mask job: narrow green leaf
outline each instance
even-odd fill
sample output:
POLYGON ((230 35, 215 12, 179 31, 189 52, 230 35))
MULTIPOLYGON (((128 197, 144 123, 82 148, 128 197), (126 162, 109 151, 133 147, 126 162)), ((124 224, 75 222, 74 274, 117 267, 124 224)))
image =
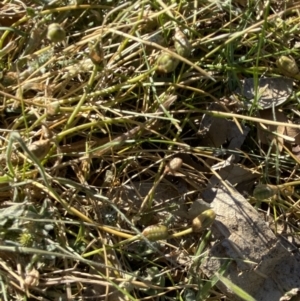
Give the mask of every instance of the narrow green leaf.
POLYGON ((256 301, 256 300, 242 289, 236 285, 226 278, 222 276, 219 274, 217 274, 217 276, 222 283, 228 288, 232 291, 238 296, 244 300, 247 301, 256 301))
POLYGON ((18 29, 12 27, 0 26, 0 30, 3 31, 10 31, 15 33, 21 36, 26 37, 27 35, 26 33, 18 29))

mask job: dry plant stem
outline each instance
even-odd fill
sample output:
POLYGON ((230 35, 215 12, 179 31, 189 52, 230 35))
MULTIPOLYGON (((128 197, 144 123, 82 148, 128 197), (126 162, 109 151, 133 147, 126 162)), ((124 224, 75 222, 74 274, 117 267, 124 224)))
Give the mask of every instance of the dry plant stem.
POLYGON ((154 194, 157 187, 164 177, 165 176, 165 172, 163 172, 159 178, 154 184, 150 190, 147 195, 144 199, 140 207, 139 212, 140 214, 145 208, 149 209, 151 208, 154 194))
POLYGON ((138 240, 149 239, 150 241, 161 240, 172 238, 176 238, 195 232, 199 233, 211 226, 215 219, 216 215, 212 209, 208 209, 200 214, 199 216, 194 219, 192 227, 186 229, 176 233, 169 235, 167 227, 162 225, 156 225, 147 227, 142 233, 122 241, 112 246, 108 245, 102 248, 93 250, 93 251, 84 254, 83 257, 89 257, 98 253, 103 252, 108 248, 116 248, 121 246, 132 242, 138 240), (163 226, 163 233, 162 237, 160 232, 157 237, 157 233, 149 233, 154 230, 157 231, 160 226, 163 226), (146 235, 145 230, 148 230, 146 235))
POLYGON ((259 118, 243 115, 233 113, 229 113, 217 111, 212 111, 200 110, 198 111, 212 116, 221 118, 226 117, 234 117, 239 119, 251 121, 259 123, 273 125, 289 127, 294 128, 300 128, 300 125, 298 124, 286 123, 269 120, 259 118))
POLYGON ((226 182, 216 171, 211 168, 211 166, 206 163, 203 159, 198 157, 198 160, 202 162, 202 164, 212 172, 222 184, 223 185, 229 190, 227 191, 233 192, 229 185, 226 182))
MULTIPOLYGON (((254 32, 261 31, 261 27, 266 21, 266 20, 262 19, 264 20, 258 22, 242 31, 231 34, 229 38, 225 41, 225 45, 229 44, 231 43, 236 39, 242 36, 244 36, 251 32, 254 32)), ((272 15, 268 17, 267 16, 267 21, 278 18, 290 11, 300 8, 299 4, 292 7, 290 7, 278 13, 272 15)), ((216 47, 210 52, 203 57, 203 59, 205 59, 209 57, 213 54, 219 51, 224 45, 223 45, 216 47)))
MULTIPOLYGON (((97 150, 96 150, 91 154, 91 158, 93 157, 97 157, 101 156, 110 150, 113 146, 118 145, 118 146, 122 145, 125 141, 132 138, 136 134, 142 130, 144 129, 148 130, 153 129, 159 125, 159 120, 153 118, 148 121, 142 126, 137 126, 129 131, 114 139, 108 143, 103 146, 103 149, 97 150)), ((166 100, 162 103, 162 106, 167 110, 177 98, 177 97, 172 95, 166 100)), ((161 106, 156 112, 156 113, 160 113, 162 109, 161 110, 161 106)))
MULTIPOLYGON (((135 84, 139 83, 149 75, 155 70, 155 66, 153 69, 149 70, 144 73, 133 78, 123 83, 112 86, 95 92, 91 92, 87 94, 87 98, 91 98, 99 96, 103 96, 120 90, 121 89, 126 89, 131 88, 132 85, 135 84)), ((72 97, 65 99, 60 100, 57 102, 61 105, 68 104, 79 101, 81 98, 81 96, 75 96, 77 97, 72 97)))
MULTIPOLYGON (((57 252, 53 252, 35 248, 25 247, 8 246, 4 246, 0 245, 0 251, 8 252, 12 252, 18 254, 33 254, 33 255, 37 254, 49 256, 53 256, 59 258, 67 258, 80 261, 81 262, 85 263, 91 266, 96 266, 103 268, 104 266, 103 264, 93 261, 87 260, 76 254, 72 255, 68 254, 64 254, 57 252)), ((109 267, 110 269, 118 271, 118 269, 111 267, 109 267)))
MULTIPOLYGON (((107 245, 106 244, 105 249, 112 249, 117 248, 124 245, 138 240, 142 240, 146 238, 141 235, 136 235, 131 237, 116 244, 112 245, 107 245)), ((170 235, 165 239, 176 238, 181 237, 192 233, 194 232, 192 227, 188 228, 179 232, 170 235)), ((86 258, 96 254, 102 253, 104 250, 104 248, 99 248, 101 249, 96 249, 81 256, 84 258, 86 258)))
POLYGON ((295 141, 295 138, 287 136, 287 135, 282 134, 278 133, 275 131, 269 131, 265 125, 261 123, 258 124, 262 127, 262 129, 269 133, 271 133, 271 134, 280 138, 282 138, 286 141, 293 142, 295 141))
POLYGON ((37 182, 33 181, 30 183, 47 193, 52 197, 66 209, 69 213, 74 215, 78 217, 82 220, 97 226, 100 230, 110 233, 123 238, 131 238, 134 236, 133 235, 122 232, 106 226, 98 225, 93 221, 78 210, 75 208, 71 206, 64 200, 56 196, 53 192, 48 190, 45 186, 37 182))
MULTIPOLYGON (((81 10, 94 9, 111 9, 111 6, 103 5, 75 5, 71 6, 66 6, 57 8, 49 9, 39 12, 39 15, 43 16, 55 13, 73 10, 78 10, 83 9, 81 10)), ((12 25, 13 28, 18 26, 26 22, 31 19, 32 19, 32 16, 25 16, 13 24, 12 25)), ((10 31, 6 30, 3 34, 0 40, 0 49, 4 48, 3 47, 4 42, 10 31)))
POLYGON ((283 144, 281 144, 285 150, 295 161, 296 162, 300 165, 300 159, 296 156, 283 144))
POLYGON ((14 46, 16 46, 14 42, 9 42, 4 48, 0 50, 0 59, 6 55, 16 47, 14 46))
MULTIPOLYGON (((151 207, 151 204, 152 198, 156 188, 161 181, 165 175, 165 173, 162 173, 160 177, 155 183, 143 201, 140 208, 139 212, 142 212, 147 203, 149 203, 147 207, 151 207)), ((137 126, 128 132, 110 142, 111 143, 115 144, 115 142, 122 143, 134 136, 137 132, 139 132, 142 128, 141 126, 137 126)), ((162 110, 167 110, 170 106, 176 99, 178 97, 174 96, 170 96, 168 100, 165 101, 162 105, 157 111, 158 113, 162 110)), ((157 124, 158 120, 151 119, 144 128, 148 129, 153 129, 153 128, 159 124, 157 124)), ((96 153, 98 156, 103 155, 103 151, 107 151, 108 149, 101 151, 96 153)))
POLYGON ((300 180, 296 180, 298 181, 293 181, 286 183, 278 185, 275 185, 275 187, 279 188, 277 189, 282 189, 286 187, 293 186, 295 186, 300 185, 300 180))
POLYGON ((121 31, 110 28, 107 29, 107 30, 113 33, 118 34, 122 36, 126 37, 133 40, 156 48, 162 50, 167 53, 171 55, 175 58, 183 62, 192 67, 202 74, 204 76, 211 79, 211 80, 215 81, 213 77, 208 73, 204 70, 198 66, 194 64, 187 59, 168 49, 159 45, 159 44, 152 42, 140 39, 125 33, 124 33, 121 31))
POLYGON ((175 233, 170 235, 169 238, 177 238, 188 234, 193 233, 193 228, 191 227, 189 228, 188 228, 179 232, 175 233))
POLYGON ((139 235, 135 235, 116 244, 112 245, 105 245, 105 247, 98 249, 96 249, 90 252, 86 253, 82 255, 83 258, 87 258, 94 255, 101 253, 105 250, 103 249, 114 249, 121 246, 125 245, 138 240, 141 240, 141 236, 139 235))
MULTIPOLYGON (((143 128, 138 126, 110 142, 108 143, 111 145, 106 146, 104 150, 97 151, 96 157, 100 156, 107 152, 113 146, 116 144, 119 145, 123 142, 132 137, 143 128)), ((65 136, 74 132, 78 132, 79 129, 83 129, 91 127, 94 125, 97 125, 98 122, 90 122, 92 123, 85 124, 75 127, 68 129, 66 129, 57 135, 57 141, 60 141, 65 136)), ((105 95, 106 93, 115 91, 119 88, 123 88, 125 84, 120 84, 109 88, 99 91, 101 93, 94 92, 87 95, 84 94, 84 97, 79 97, 83 102, 88 97, 93 97, 97 94, 98 95, 105 95)), ((154 70, 150 70, 145 73, 141 75, 127 81, 127 83, 137 83, 153 71, 154 70)), ((146 127, 158 121, 156 120, 150 120, 149 123, 144 126, 146 127)), ((67 101, 78 101, 78 97, 72 98, 67 101)), ((78 113, 81 107, 77 105, 78 113)), ((54 147, 53 147, 49 154, 53 153, 54 147)), ((72 120, 76 116, 72 114, 73 115, 72 120)), ((176 100, 174 99, 172 103, 176 100)), ((172 104, 170 102, 169 106, 172 104)))
POLYGON ((93 71, 87 85, 86 90, 83 94, 80 100, 75 108, 73 112, 69 118, 64 129, 68 129, 72 124, 77 114, 80 112, 81 108, 81 107, 84 103, 87 97, 88 93, 92 86, 96 75, 97 73, 97 68, 98 67, 94 66, 93 71))
MULTIPOLYGON (((113 282, 118 282, 122 283, 126 282, 131 284, 138 288, 143 288, 147 289, 151 288, 161 290, 165 290, 169 291, 181 289, 186 288, 196 289, 199 287, 195 284, 185 284, 168 287, 155 285, 148 281, 144 282, 124 278, 120 277, 116 278, 117 277, 110 277, 109 279, 115 281, 113 282)), ((71 283, 85 283, 90 284, 94 283, 100 285, 98 284, 113 286, 113 284, 107 281, 103 281, 103 277, 98 275, 92 275, 87 273, 79 272, 74 271, 73 274, 81 276, 82 277, 67 276, 63 276, 61 284, 66 282, 71 283)), ((46 287, 51 286, 57 284, 57 280, 50 279, 43 281, 46 287)), ((150 298, 146 298, 146 300, 150 298)), ((104 299, 99 299, 102 300, 104 299)))
MULTIPOLYGON (((95 39, 96 37, 100 35, 102 39, 108 31, 107 32, 108 25, 105 31, 103 27, 104 26, 100 27, 99 26, 99 31, 93 29, 94 32, 93 32, 91 36, 88 36, 84 38, 78 42, 68 47, 63 51, 67 52, 72 51, 74 47, 84 45, 90 41, 95 39)), ((165 12, 169 10, 169 8, 176 7, 176 4, 174 3, 166 9, 161 10, 151 15, 151 19, 154 19, 165 13, 165 12)), ((127 28, 131 28, 140 24, 144 23, 144 19, 141 19, 135 22, 131 22, 126 25, 125 26, 127 28)), ((114 28, 124 29, 124 26, 125 25, 111 24, 109 25, 114 28)))
POLYGON ((24 99, 24 100, 17 97, 11 94, 5 92, 1 90, 0 89, 0 94, 4 96, 15 100, 20 102, 21 103, 22 101, 27 104, 43 108, 46 108, 46 105, 38 103, 36 103, 32 101, 24 99))
MULTIPOLYGON (((230 113, 230 110, 220 102, 220 100, 216 98, 212 95, 211 94, 197 88, 188 86, 183 82, 178 83, 180 84, 174 84, 174 87, 178 87, 186 89, 189 89, 198 93, 206 95, 210 97, 215 101, 219 103, 226 111, 226 112, 230 113)), ((243 135, 243 130, 241 126, 236 117, 233 117, 233 119, 238 128, 243 135)))
POLYGON ((172 18, 174 19, 174 17, 171 10, 171 6, 169 7, 167 7, 165 3, 161 0, 157 0, 158 3, 165 9, 167 14, 172 18))
MULTIPOLYGON (((277 189, 280 190, 287 187, 300 185, 300 180, 296 180, 298 181, 293 181, 278 185, 267 185, 269 186, 277 189)), ((300 162, 298 158, 292 153, 291 152, 283 143, 282 145, 285 150, 295 161, 296 162, 299 164, 300 164, 300 162)))
MULTIPOLYGON (((14 279, 18 280, 20 284, 24 287, 24 281, 22 277, 21 277, 12 270, 5 261, 0 258, 0 265, 7 273, 12 275, 14 279)), ((21 287, 20 288, 21 290, 21 287)))
POLYGON ((129 5, 131 4, 126 2, 109 11, 104 18, 102 23, 102 27, 106 24, 109 16, 110 16, 119 10, 120 10, 129 5))
MULTIPOLYGON (((161 174, 158 179, 155 180, 154 184, 143 201, 140 208, 139 213, 141 213, 147 204, 147 208, 151 209, 154 194, 157 187, 167 173, 176 171, 180 168, 182 164, 182 160, 178 158, 175 157, 166 165, 164 170, 161 174)), ((159 174, 163 167, 163 161, 159 168, 159 174)))

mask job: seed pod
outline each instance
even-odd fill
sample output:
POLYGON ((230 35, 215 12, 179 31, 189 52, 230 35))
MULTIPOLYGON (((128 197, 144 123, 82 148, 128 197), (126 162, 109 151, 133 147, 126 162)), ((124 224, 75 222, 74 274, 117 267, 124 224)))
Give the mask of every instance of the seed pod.
POLYGON ((281 193, 286 196, 292 196, 294 193, 294 186, 287 186, 281 189, 280 190, 281 193))
POLYGON ((278 58, 277 63, 276 61, 277 66, 281 72, 283 74, 289 76, 293 76, 299 73, 299 70, 296 62, 293 57, 284 56, 280 56, 282 57, 278 58))
POLYGON ((173 57, 171 54, 165 52, 161 54, 157 61, 157 71, 160 73, 169 73, 174 71, 178 65, 179 64, 179 60, 173 57))
POLYGON ((208 209, 201 213, 200 215, 193 219, 192 224, 193 233, 194 232, 200 232, 202 231, 211 225, 214 221, 216 217, 216 213, 211 209, 208 209))
POLYGON ((145 228, 142 233, 148 240, 153 241, 161 240, 165 239, 169 236, 168 232, 168 228, 164 225, 152 225, 145 228))
POLYGON ((62 28, 60 24, 56 23, 53 23, 49 25, 47 31, 47 37, 51 42, 56 43, 61 42, 65 39, 66 35, 66 33, 64 29, 62 28))
POLYGON ((165 173, 169 173, 173 174, 181 168, 183 162, 181 158, 177 157, 174 158, 167 164, 165 169, 165 173))
POLYGON ((257 199, 258 200, 263 201, 261 200, 267 199, 272 197, 276 194, 277 190, 277 188, 274 188, 269 185, 261 184, 260 184, 256 186, 253 192, 253 197, 257 199))
POLYGON ((42 160, 48 153, 50 149, 51 145, 51 143, 49 139, 44 139, 46 140, 41 140, 34 142, 30 145, 29 144, 28 148, 38 159, 42 160))
POLYGON ((184 57, 189 57, 191 53, 191 45, 186 36, 179 28, 176 28, 175 30, 174 41, 174 45, 176 50, 178 54, 184 57))
POLYGON ((46 112, 49 116, 53 116, 59 113, 60 109, 60 105, 58 101, 54 101, 56 102, 52 102, 48 104, 46 108, 46 112))
POLYGON ((26 275, 24 283, 27 287, 33 287, 38 285, 39 283, 39 271, 34 268, 32 268, 31 271, 27 272, 26 275))
POLYGON ((92 62, 96 65, 97 65, 101 64, 104 58, 104 54, 103 49, 100 42, 98 41, 94 42, 96 43, 91 42, 90 41, 88 45, 89 47, 89 56, 92 62))

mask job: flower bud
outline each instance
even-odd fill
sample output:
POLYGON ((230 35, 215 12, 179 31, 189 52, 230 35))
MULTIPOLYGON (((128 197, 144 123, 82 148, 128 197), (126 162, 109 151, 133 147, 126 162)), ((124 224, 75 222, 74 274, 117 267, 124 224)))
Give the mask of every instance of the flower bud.
POLYGON ((29 232, 26 231, 20 235, 18 239, 19 242, 22 247, 31 247, 33 245, 34 241, 34 236, 29 232))

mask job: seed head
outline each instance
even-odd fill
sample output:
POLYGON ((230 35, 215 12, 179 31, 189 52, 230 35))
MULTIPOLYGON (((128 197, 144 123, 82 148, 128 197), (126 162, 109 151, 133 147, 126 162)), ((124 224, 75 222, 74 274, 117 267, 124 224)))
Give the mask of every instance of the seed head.
POLYGON ((56 23, 53 23, 49 25, 47 31, 47 37, 51 42, 56 43, 61 42, 65 39, 66 35, 66 33, 64 29, 62 28, 60 24, 56 23))
POLYGON ((177 157, 174 158, 167 164, 165 169, 165 173, 168 173, 173 174, 181 168, 183 162, 181 158, 177 157))
POLYGON ((176 50, 178 54, 186 58, 190 56, 191 52, 191 45, 186 36, 179 28, 176 28, 174 38, 174 45, 176 50))
POLYGON ((200 215, 193 219, 192 224, 193 232, 200 232, 202 231, 211 225, 214 221, 216 217, 216 213, 211 209, 208 209, 201 213, 200 215))
POLYGON ((263 200, 268 199, 272 197, 276 194, 277 190, 278 189, 275 189, 269 185, 262 184, 258 184, 253 191, 253 197, 258 200, 262 201, 263 200))
POLYGON ((178 65, 179 64, 179 60, 173 57, 171 54, 164 52, 159 57, 157 61, 157 71, 160 73, 169 73, 174 71, 178 65))
POLYGON ((152 225, 145 228, 142 233, 148 240, 153 241, 162 240, 167 238, 168 236, 168 228, 164 225, 152 225))
POLYGON ((289 56, 280 56, 276 63, 277 65, 277 66, 282 74, 289 76, 293 76, 299 73, 299 70, 296 62, 293 57, 289 56))

